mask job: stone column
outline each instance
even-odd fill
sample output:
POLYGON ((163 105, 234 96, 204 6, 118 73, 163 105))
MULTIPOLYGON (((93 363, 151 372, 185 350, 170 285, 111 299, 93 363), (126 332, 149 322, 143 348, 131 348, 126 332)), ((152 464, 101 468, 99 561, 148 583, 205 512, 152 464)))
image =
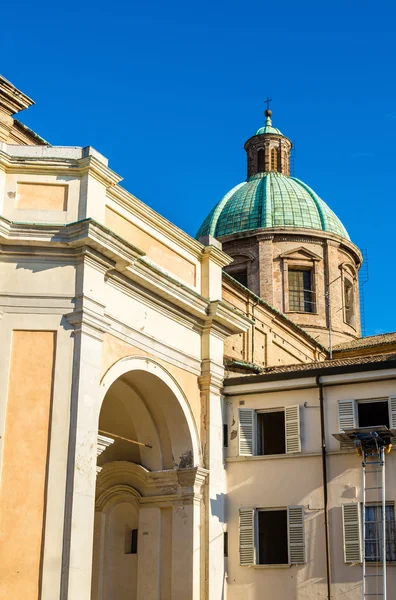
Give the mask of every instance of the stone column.
POLYGON ((64 538, 62 562, 61 600, 91 600, 91 583, 95 501, 97 446, 98 420, 100 408, 100 389, 102 342, 108 323, 104 317, 104 305, 99 301, 104 295, 104 276, 108 266, 86 250, 83 254, 77 267, 76 286, 76 310, 65 317, 74 327, 74 345, 70 427, 64 527, 64 538))

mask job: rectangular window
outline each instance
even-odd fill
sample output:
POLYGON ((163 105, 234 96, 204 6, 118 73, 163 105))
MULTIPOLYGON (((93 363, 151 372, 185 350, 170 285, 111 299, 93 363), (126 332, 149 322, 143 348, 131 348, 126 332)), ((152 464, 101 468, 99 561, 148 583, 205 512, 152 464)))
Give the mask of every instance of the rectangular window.
POLYGON ((284 564, 296 565, 305 563, 304 506, 299 506, 271 509, 241 508, 239 512, 239 542, 240 566, 251 566, 257 564, 277 565, 284 564))
POLYGON ((223 446, 224 448, 228 448, 228 426, 227 424, 223 424, 223 446))
POLYGON ((246 287, 248 287, 248 283, 247 270, 245 269, 238 272, 231 272, 230 274, 233 278, 246 287))
POLYGON ((131 533, 132 533, 131 538, 131 554, 137 554, 138 540, 138 529, 133 529, 131 533))
POLYGON ((313 313, 315 309, 315 301, 313 287, 313 279, 311 270, 299 270, 289 269, 288 274, 289 298, 289 311, 313 313))
MULTIPOLYGON (((382 558, 382 506, 378 504, 374 505, 366 505, 365 526, 365 556, 367 562, 380 562, 382 558)), ((394 504, 389 504, 385 506, 386 514, 386 561, 396 561, 396 540, 395 527, 394 504)))
POLYGON ((358 427, 383 426, 389 427, 389 404, 387 400, 381 401, 361 401, 357 403, 358 417, 358 427))
POLYGON ((258 443, 257 454, 262 455, 284 454, 286 452, 285 427, 285 411, 280 411, 257 413, 257 423, 258 433, 257 437, 258 443))
POLYGON ((258 515, 258 564, 288 564, 288 543, 287 520, 287 510, 259 510, 258 515))
POLYGON ((238 433, 239 455, 242 456, 292 454, 301 452, 300 414, 299 405, 289 405, 283 408, 271 409, 260 411, 248 408, 239 408, 239 429, 238 433))

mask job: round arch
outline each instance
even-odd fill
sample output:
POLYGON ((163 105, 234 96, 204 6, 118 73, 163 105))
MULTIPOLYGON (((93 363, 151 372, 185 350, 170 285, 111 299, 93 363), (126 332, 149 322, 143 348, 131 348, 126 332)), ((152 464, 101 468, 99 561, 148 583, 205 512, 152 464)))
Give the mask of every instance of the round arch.
POLYGON ((193 466, 201 466, 201 456, 198 432, 192 412, 188 402, 183 392, 174 377, 159 363, 148 357, 134 356, 130 356, 119 360, 111 366, 103 376, 100 384, 101 396, 100 398, 101 406, 106 395, 113 383, 123 376, 134 371, 144 372, 161 380, 169 389, 177 401, 186 421, 189 433, 193 457, 193 466))

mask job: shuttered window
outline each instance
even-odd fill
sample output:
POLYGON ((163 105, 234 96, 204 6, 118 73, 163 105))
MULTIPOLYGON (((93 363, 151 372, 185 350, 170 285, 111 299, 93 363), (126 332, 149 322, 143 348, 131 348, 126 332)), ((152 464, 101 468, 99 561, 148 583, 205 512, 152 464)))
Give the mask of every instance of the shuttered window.
POLYGON ((239 510, 239 540, 240 566, 251 566, 255 564, 265 564, 269 565, 282 564, 305 564, 304 507, 299 505, 285 508, 267 510, 263 509, 243 508, 239 510))
POLYGON ((256 412, 251 409, 239 409, 239 454, 242 456, 251 456, 255 454, 256 412))
POLYGON ((296 453, 301 452, 300 420, 299 415, 299 405, 293 405, 285 407, 285 426, 286 448, 286 453, 296 453))
POLYGON ((356 502, 354 503, 342 504, 343 537, 344 547, 344 563, 360 563, 362 558, 361 543, 361 517, 360 504, 356 502))
POLYGON ((255 564, 255 510, 252 508, 241 508, 239 512, 239 541, 240 563, 241 566, 250 566, 255 564))
POLYGON ((391 396, 389 399, 389 404, 390 424, 390 428, 392 429, 396 429, 396 396, 391 396))
POLYGON ((356 404, 355 400, 339 400, 338 403, 338 421, 339 431, 342 432, 346 429, 356 427, 356 404))
POLYGON ((288 506, 288 530, 289 552, 289 564, 305 564, 305 550, 304 527, 304 506, 288 506))
POLYGON ((239 455, 243 456, 262 455, 272 455, 288 453, 296 453, 301 452, 300 417, 299 412, 299 405, 292 405, 279 410, 270 410, 257 412, 251 409, 239 409, 239 455))

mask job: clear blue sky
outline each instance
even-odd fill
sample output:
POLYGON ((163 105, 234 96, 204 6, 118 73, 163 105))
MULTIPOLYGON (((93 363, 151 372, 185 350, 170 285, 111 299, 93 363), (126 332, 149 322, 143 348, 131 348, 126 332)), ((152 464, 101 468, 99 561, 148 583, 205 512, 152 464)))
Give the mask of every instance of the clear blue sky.
POLYGON ((341 2, 295 1, 272 2, 210 1, 93 2, 74 3, 35 2, 5 3, 2 7, 2 29, 1 38, 2 74, 34 99, 37 105, 20 115, 21 120, 55 145, 92 145, 109 158, 110 167, 124 177, 123 186, 193 236, 209 209, 233 186, 246 178, 244 143, 263 122, 263 98, 272 96, 273 124, 296 143, 295 175, 311 186, 341 218, 355 244, 368 250, 370 279, 365 289, 366 326, 368 335, 396 330, 395 233, 396 98, 395 57, 396 4, 389 2, 345 1, 341 2))

